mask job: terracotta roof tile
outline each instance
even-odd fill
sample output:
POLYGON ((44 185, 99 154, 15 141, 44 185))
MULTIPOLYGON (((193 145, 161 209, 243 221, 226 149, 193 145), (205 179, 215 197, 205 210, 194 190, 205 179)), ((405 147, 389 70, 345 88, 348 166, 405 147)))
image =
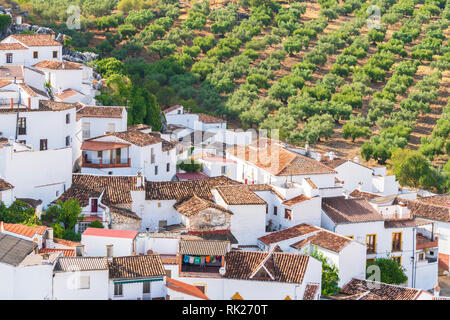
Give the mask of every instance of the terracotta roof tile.
POLYGON ((208 209, 215 209, 232 215, 232 212, 213 202, 202 198, 194 194, 193 196, 185 199, 182 199, 175 204, 174 207, 179 213, 185 215, 183 216, 189 217, 193 216, 202 211, 208 209))
POLYGON ((0 88, 2 88, 6 86, 11 84, 12 82, 11 80, 1 79, 0 82, 0 88))
POLYGON ((109 136, 114 136, 131 143, 138 146, 142 147, 158 143, 162 143, 164 140, 161 138, 157 136, 150 134, 144 133, 138 130, 127 130, 129 131, 120 132, 116 132, 106 135, 109 136))
POLYGON ((284 205, 292 207, 292 206, 305 201, 311 200, 312 199, 302 194, 300 195, 295 197, 291 199, 284 201, 283 202, 284 205))
POLYGON ((227 252, 231 243, 227 241, 209 240, 181 240, 179 243, 178 253, 181 254, 197 255, 202 256, 214 255, 219 256, 224 256, 227 252))
POLYGON ((309 237, 291 245, 291 247, 295 248, 299 250, 304 246, 309 243, 334 252, 339 252, 347 246, 352 240, 346 237, 326 230, 322 230, 314 234, 309 237))
POLYGON ((166 114, 181 107, 180 105, 175 105, 173 106, 168 108, 163 111, 165 114, 166 114))
POLYGON ((162 182, 146 181, 146 200, 179 200, 191 196, 195 194, 206 199, 212 199, 213 197, 211 189, 220 185, 240 184, 238 182, 223 176, 215 177, 203 179, 183 181, 166 181, 162 182))
POLYGON ((303 296, 303 300, 313 300, 317 293, 319 288, 319 284, 316 284, 308 283, 305 288, 304 294, 303 296))
POLYGON ((417 200, 413 201, 407 201, 407 206, 411 209, 411 213, 416 216, 428 219, 445 222, 450 222, 450 195, 436 195, 436 196, 421 198, 417 200))
POLYGON ((268 245, 279 242, 311 233, 315 232, 320 230, 320 228, 310 225, 306 224, 300 224, 295 226, 285 229, 278 231, 273 232, 269 234, 257 239, 268 245))
POLYGON ((109 273, 109 279, 132 279, 141 278, 158 277, 162 277, 166 275, 160 256, 157 254, 151 254, 147 255, 130 256, 118 257, 114 257, 112 261, 108 263, 109 273))
POLYGON ((27 46, 62 46, 62 44, 54 40, 54 36, 51 34, 14 34, 10 36, 27 46))
POLYGON ((0 192, 3 191, 9 190, 14 188, 14 186, 6 181, 0 178, 0 192))
POLYGON ((53 238, 53 242, 59 245, 65 246, 68 247, 75 247, 82 244, 82 243, 73 241, 63 239, 55 238, 53 238))
POLYGON ((38 206, 42 204, 43 201, 39 199, 25 198, 16 198, 16 200, 18 200, 24 203, 33 208, 37 208, 38 206))
POLYGON ((73 249, 56 249, 43 248, 39 249, 39 254, 45 253, 49 253, 60 252, 62 253, 64 257, 75 257, 75 250, 73 249))
POLYGON ((44 69, 59 70, 81 70, 82 64, 72 62, 64 61, 60 61, 44 60, 39 62, 32 66, 32 67, 44 69))
POLYGON ((422 219, 416 218, 412 218, 414 219, 404 219, 390 220, 386 220, 384 223, 386 229, 392 228, 396 228, 413 227, 425 225, 429 224, 431 223, 427 221, 422 219))
POLYGON ((285 200, 285 197, 281 194, 273 187, 271 185, 265 184, 249 184, 248 186, 250 190, 255 191, 270 191, 276 195, 276 196, 282 200, 285 200))
POLYGON ((317 185, 309 178, 306 178, 305 181, 310 185, 312 189, 318 189, 317 185))
POLYGON ((166 278, 166 284, 167 288, 172 290, 186 294, 195 297, 206 300, 210 300, 200 289, 193 285, 187 284, 183 282, 169 278, 166 278))
POLYGON ((81 95, 85 95, 73 89, 66 89, 60 94, 55 94, 54 96, 60 100, 64 100, 79 94, 81 95))
POLYGON ((216 189, 225 202, 229 205, 267 205, 267 203, 257 195, 246 185, 229 185, 225 186, 220 186, 216 187, 216 189))
POLYGON ((132 144, 125 143, 122 143, 106 141, 86 140, 82 142, 81 149, 81 150, 100 151, 102 151, 116 149, 128 147, 132 144))
POLYGON ((140 217, 134 212, 128 209, 115 206, 110 206, 110 212, 114 214, 118 214, 125 217, 131 218, 137 220, 142 220, 142 218, 140 217))
POLYGON ((19 43, 0 43, 0 50, 27 50, 27 48, 21 44, 19 43))
POLYGON ((50 100, 40 100, 39 103, 39 111, 62 111, 72 109, 77 107, 77 104, 75 103, 58 102, 50 100))
POLYGON ((224 123, 225 121, 216 117, 209 115, 201 113, 200 113, 196 115, 198 115, 199 119, 200 122, 209 123, 224 123))
POLYGON ((359 299, 364 300, 415 300, 421 291, 421 290, 382 283, 380 282, 376 282, 365 280, 353 279, 343 287, 339 293, 352 296, 359 294, 359 299))
POLYGON ((123 204, 132 202, 131 191, 143 191, 144 187, 138 187, 138 176, 103 176, 79 174, 74 174, 72 177, 72 186, 58 199, 64 201, 72 198, 77 199, 82 207, 87 206, 91 197, 99 197, 103 191, 102 202, 106 205, 112 205, 123 204))
POLYGON ((280 252, 272 251, 268 252, 248 251, 241 250, 237 251, 229 251, 225 257, 226 265, 226 272, 224 277, 234 279, 250 280, 269 281, 274 281, 292 283, 302 283, 307 267, 309 260, 309 256, 300 254, 280 252), (274 279, 270 278, 270 276, 265 277, 251 276, 261 268, 263 262, 265 267, 268 270, 274 279))
POLYGON ((26 237, 31 238, 36 234, 41 235, 43 235, 47 228, 46 226, 35 226, 33 227, 20 224, 3 223, 4 229, 6 231, 13 233, 22 235, 26 237))
POLYGON ((137 231, 125 230, 107 229, 99 228, 87 228, 82 234, 82 236, 91 236, 106 237, 115 238, 132 239, 136 238, 136 237, 138 233, 137 231))
POLYGON ((108 266, 107 261, 105 257, 60 257, 57 262, 55 266, 55 271, 64 272, 82 271, 101 270, 107 270, 108 266))
POLYGON ((355 198, 359 198, 374 199, 381 196, 372 193, 361 191, 360 191, 357 189, 355 189, 348 195, 355 198))
MULTIPOLYGON (((77 119, 84 118, 84 117, 105 118, 122 118, 124 107, 108 106, 84 106, 77 111, 77 119)), ((129 130, 131 129, 130 127, 129 130)))
POLYGON ((384 220, 382 215, 375 210, 369 203, 366 199, 345 199, 345 197, 331 197, 329 198, 322 198, 322 209, 329 218, 336 223, 351 223, 360 222, 379 221, 384 220))

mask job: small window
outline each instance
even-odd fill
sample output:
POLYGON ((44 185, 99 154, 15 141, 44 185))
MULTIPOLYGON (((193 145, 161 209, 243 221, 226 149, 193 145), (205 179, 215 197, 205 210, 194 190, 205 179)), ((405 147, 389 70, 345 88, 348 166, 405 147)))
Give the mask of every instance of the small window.
POLYGON ((66 136, 66 146, 70 146, 70 136, 66 136))
POLYGON ((6 56, 6 63, 10 63, 9 64, 13 63, 13 54, 11 53, 7 53, 6 56))
POLYGON ((146 294, 150 293, 150 282, 144 282, 143 285, 143 293, 146 294))
POLYGON ((53 51, 53 58, 58 58, 58 51, 53 51))
POLYGON ((269 210, 268 209, 268 205, 266 205, 266 213, 267 215, 269 210))
POLYGON ((400 266, 401 264, 401 256, 394 256, 396 257, 392 257, 392 260, 396 261, 400 266))
POLYGON ((222 166, 221 169, 221 174, 224 175, 226 174, 226 166, 222 166))
POLYGON ((38 51, 34 51, 33 53, 33 57, 34 59, 38 59, 38 51))
POLYGON ((285 209, 285 216, 284 218, 288 220, 292 220, 292 210, 290 209, 285 209))
POLYGON ((40 150, 43 151, 48 149, 47 139, 40 139, 40 150))
POLYGON ((398 251, 402 251, 402 232, 396 232, 392 233, 392 252, 398 251))
POLYGON ((367 253, 369 254, 376 253, 376 235, 374 234, 370 234, 366 235, 366 241, 367 253))
POLYGON ((66 114, 66 124, 69 124, 70 122, 70 114, 68 114, 70 113, 66 114))
POLYGON ((171 270, 166 270, 168 269, 165 270, 166 276, 167 277, 171 278, 171 270))
POLYGON ((170 170, 170 163, 167 163, 166 166, 166 171, 169 172, 170 170))
POLYGON ((158 175, 158 166, 155 166, 155 175, 158 175))
POLYGON ((273 215, 277 215, 277 206, 274 206, 273 209, 273 215))
POLYGON ((98 151, 97 156, 99 159, 102 159, 103 155, 103 151, 98 151))
POLYGON ((122 296, 123 294, 123 287, 122 283, 114 283, 114 296, 122 296))
POLYGON ((160 207, 161 207, 161 202, 158 202, 157 206, 160 207))
POLYGON ((418 258, 419 261, 421 261, 425 260, 425 254, 426 253, 423 252, 419 253, 418 258))
POLYGON ((19 117, 18 120, 18 134, 21 135, 26 135, 26 118, 24 117, 19 117))
POLYGON ((78 289, 90 289, 90 277, 88 276, 80 276, 79 279, 78 285, 78 289))

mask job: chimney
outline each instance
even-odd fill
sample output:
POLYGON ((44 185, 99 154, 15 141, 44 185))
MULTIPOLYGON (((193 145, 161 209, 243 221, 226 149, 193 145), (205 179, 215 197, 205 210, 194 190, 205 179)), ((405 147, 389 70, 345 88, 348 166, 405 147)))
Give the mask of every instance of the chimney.
POLYGON ((309 153, 309 149, 310 151, 309 147, 309 143, 307 140, 305 143, 305 149, 306 153, 309 153))
POLYGON ((30 109, 31 109, 31 97, 28 97, 27 100, 27 108, 30 109))
POLYGON ((12 110, 14 106, 14 102, 13 98, 10 98, 10 107, 12 110))
POLYGON ((343 190, 342 193, 345 198, 345 199, 349 199, 349 196, 346 190, 343 190))
POLYGON ((329 155, 329 159, 330 161, 334 160, 334 153, 335 152, 331 151, 327 154, 329 155))
POLYGON ((434 297, 439 297, 440 293, 440 288, 438 285, 434 287, 434 297))
POLYGON ((2 232, 3 234, 4 230, 4 226, 3 221, 1 221, 0 226, 0 232, 2 232))
POLYGON ((47 239, 52 240, 53 240, 54 235, 53 232, 53 228, 47 228, 48 235, 47 239))
POLYGON ((113 244, 110 244, 106 245, 106 256, 109 262, 110 261, 111 261, 113 257, 113 244))
POLYGON ((357 156, 355 156, 353 160, 355 163, 359 163, 359 157, 357 156))
POLYGON ((84 256, 84 245, 77 245, 75 248, 75 255, 76 257, 80 257, 84 256))

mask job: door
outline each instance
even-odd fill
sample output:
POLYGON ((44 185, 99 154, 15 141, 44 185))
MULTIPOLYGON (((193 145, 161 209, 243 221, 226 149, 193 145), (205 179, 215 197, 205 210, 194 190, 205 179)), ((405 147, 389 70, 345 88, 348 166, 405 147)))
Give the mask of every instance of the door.
POLYGON ((151 298, 151 283, 149 282, 143 282, 143 300, 150 300, 151 298))
POLYGON ((98 210, 98 199, 91 199, 91 212, 92 212, 96 213, 98 210))

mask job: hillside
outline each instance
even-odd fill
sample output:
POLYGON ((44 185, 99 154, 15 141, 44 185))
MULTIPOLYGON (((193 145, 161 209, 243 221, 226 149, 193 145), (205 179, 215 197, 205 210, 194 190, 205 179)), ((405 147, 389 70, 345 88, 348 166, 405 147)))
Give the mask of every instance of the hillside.
MULTIPOLYGON (((98 100, 103 104, 127 104, 130 108, 130 120, 132 124, 144 122, 158 127, 156 104, 162 109, 175 104, 182 104, 194 111, 201 111, 226 118, 231 128, 249 128, 278 129, 282 140, 302 146, 307 140, 316 149, 335 152, 339 156, 352 158, 358 156, 369 165, 384 164, 402 149, 411 149, 409 156, 418 157, 429 169, 416 174, 431 176, 417 185, 442 192, 450 187, 449 142, 450 112, 448 104, 450 66, 449 35, 450 1, 440 0, 338 0, 298 1, 249 0, 230 1, 82 0, 21 0, 19 5, 31 13, 26 22, 46 25, 71 37, 70 45, 78 50, 91 50, 101 54, 102 60, 97 63, 97 69, 108 81, 98 100), (69 15, 65 9, 69 4, 76 3, 81 7, 82 30, 68 30, 63 23, 69 15)), ((394 156, 398 160, 404 156, 394 156)))

